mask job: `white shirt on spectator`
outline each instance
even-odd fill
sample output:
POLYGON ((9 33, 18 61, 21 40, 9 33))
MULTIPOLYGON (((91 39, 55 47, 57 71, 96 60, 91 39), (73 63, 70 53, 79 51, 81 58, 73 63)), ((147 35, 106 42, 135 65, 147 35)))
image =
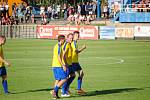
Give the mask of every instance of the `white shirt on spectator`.
POLYGON ((57 12, 60 12, 61 8, 61 6, 59 5, 57 5, 57 12))
POLYGON ((9 5, 7 3, 5 6, 6 11, 7 10, 9 9, 9 5))

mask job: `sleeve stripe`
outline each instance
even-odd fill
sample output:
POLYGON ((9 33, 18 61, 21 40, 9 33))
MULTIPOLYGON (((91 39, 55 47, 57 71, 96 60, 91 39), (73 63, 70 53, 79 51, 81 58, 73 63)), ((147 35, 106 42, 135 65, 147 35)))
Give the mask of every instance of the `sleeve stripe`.
POLYGON ((76 45, 76 41, 74 41, 74 45, 76 49, 77 48, 76 45))
POLYGON ((60 50, 61 50, 59 43, 58 45, 58 56, 60 54, 60 50))
POLYGON ((64 50, 65 50, 67 45, 67 41, 64 45, 63 51, 64 50))

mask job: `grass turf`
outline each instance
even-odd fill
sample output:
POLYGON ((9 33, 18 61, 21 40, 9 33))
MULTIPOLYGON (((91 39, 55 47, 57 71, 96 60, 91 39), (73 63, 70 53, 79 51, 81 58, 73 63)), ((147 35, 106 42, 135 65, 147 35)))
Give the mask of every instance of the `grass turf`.
MULTIPOLYGON (((79 48, 85 41, 87 44, 87 48, 80 56, 80 62, 83 68, 85 75, 83 83, 83 87, 87 92, 87 94, 83 96, 80 96, 75 93, 76 92, 77 78, 71 86, 72 97, 64 99, 69 100, 149 100, 150 96, 149 94, 150 92, 150 41, 138 41, 128 40, 120 41, 122 40, 112 41, 101 41, 103 40, 96 41, 86 40, 82 40, 79 44, 79 48)), ((52 96, 48 93, 53 87, 54 80, 51 68, 51 64, 52 56, 53 45, 57 42, 56 40, 22 39, 9 39, 4 47, 5 53, 5 57, 13 65, 9 69, 7 66, 8 78, 9 90, 12 94, 8 95, 4 95, 2 85, 0 85, 0 100, 17 100, 15 99, 22 100, 51 100, 52 96)))

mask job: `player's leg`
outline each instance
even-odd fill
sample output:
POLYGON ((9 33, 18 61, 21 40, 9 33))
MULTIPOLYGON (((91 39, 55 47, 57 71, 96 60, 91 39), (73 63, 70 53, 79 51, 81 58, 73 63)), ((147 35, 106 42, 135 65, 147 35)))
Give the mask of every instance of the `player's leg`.
POLYGON ((1 73, 2 79, 2 83, 5 94, 9 93, 8 92, 8 88, 7 79, 7 75, 6 68, 4 67, 2 68, 1 69, 1 73))
POLYGON ((78 73, 78 81, 77 90, 78 90, 77 93, 80 94, 86 93, 82 90, 82 82, 84 74, 84 73, 79 63, 74 63, 73 65, 72 63, 74 71, 78 73))
POLYGON ((72 83, 75 78, 75 73, 72 66, 70 66, 69 69, 69 77, 67 83, 67 89, 66 89, 69 94, 70 94, 69 88, 71 83, 72 83))
POLYGON ((59 87, 56 85, 59 83, 60 79, 58 73, 59 68, 53 68, 53 72, 55 80, 54 86, 55 85, 53 90, 49 92, 52 94, 52 95, 54 99, 60 98, 58 97, 58 93, 59 87))
POLYGON ((79 76, 78 77, 78 85, 77 90, 82 90, 82 82, 84 74, 83 70, 81 69, 82 70, 78 70, 77 72, 79 76))
POLYGON ((58 97, 58 94, 59 88, 68 80, 66 79, 62 79, 64 80, 60 80, 56 86, 54 87, 54 91, 51 91, 55 93, 52 93, 58 97))
POLYGON ((2 83, 5 95, 6 94, 8 93, 8 88, 7 79, 7 75, 3 75, 2 78, 2 83))
POLYGON ((67 74, 67 80, 62 86, 62 92, 61 96, 64 97, 67 95, 67 89, 66 91, 67 87, 67 83, 69 76, 69 68, 67 66, 66 76, 67 74))
MULTIPOLYGON (((58 91, 59 91, 59 89, 67 81, 67 75, 66 75, 66 72, 63 70, 63 68, 56 68, 55 70, 56 70, 55 72, 57 72, 57 75, 54 75, 58 77, 55 77, 56 80, 59 80, 59 82, 57 83, 57 85, 54 87, 54 91, 52 92, 53 98, 58 98, 58 91)), ((56 73, 55 74, 56 74, 56 73)))

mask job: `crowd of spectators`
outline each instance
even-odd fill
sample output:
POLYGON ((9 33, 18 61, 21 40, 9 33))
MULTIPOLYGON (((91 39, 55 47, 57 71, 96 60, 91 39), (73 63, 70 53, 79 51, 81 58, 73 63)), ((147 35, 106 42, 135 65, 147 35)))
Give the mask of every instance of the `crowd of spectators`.
POLYGON ((137 12, 150 12, 150 0, 141 0, 141 1, 137 3, 138 2, 132 2, 131 6, 130 4, 126 6, 125 11, 128 12, 132 11, 137 12))
MULTIPOLYGON (((68 20, 69 23, 73 23, 77 25, 84 24, 90 24, 91 22, 92 21, 96 19, 97 13, 97 3, 92 1, 93 2, 82 2, 77 4, 73 6, 69 4, 63 3, 65 4, 56 3, 58 4, 52 4, 45 6, 42 5, 37 7, 39 10, 40 22, 45 23, 49 22, 49 20, 61 19, 62 20, 68 20)), ((18 3, 20 4, 13 3, 12 5, 8 5, 7 1, 2 3, 0 3, 0 24, 8 25, 8 24, 27 23, 34 23, 36 19, 36 17, 34 13, 33 12, 33 7, 24 3, 18 3), (10 18, 9 14, 9 10, 12 9, 12 13, 10 18)), ((148 0, 141 0, 138 4, 134 2, 132 4, 128 5, 125 6, 125 11, 127 12, 132 9, 132 11, 143 12, 150 12, 150 1, 148 0)), ((111 6, 110 8, 107 3, 105 4, 104 4, 101 10, 102 14, 102 17, 105 18, 105 19, 110 17, 111 6)), ((37 19, 38 20, 39 22, 39 19, 37 19)))

